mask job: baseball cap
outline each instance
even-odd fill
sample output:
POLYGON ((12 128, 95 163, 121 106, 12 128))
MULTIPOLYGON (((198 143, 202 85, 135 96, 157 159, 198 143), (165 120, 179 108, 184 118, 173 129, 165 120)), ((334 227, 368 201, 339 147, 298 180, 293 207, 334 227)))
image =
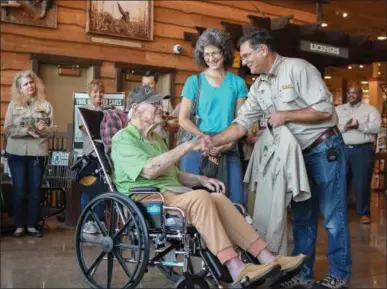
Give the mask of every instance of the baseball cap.
POLYGON ((158 102, 167 97, 167 95, 162 94, 155 91, 148 85, 144 85, 146 86, 140 86, 136 88, 129 94, 128 99, 128 105, 126 109, 129 111, 131 109, 132 105, 136 103, 138 104, 144 102, 149 103, 153 103, 158 102))

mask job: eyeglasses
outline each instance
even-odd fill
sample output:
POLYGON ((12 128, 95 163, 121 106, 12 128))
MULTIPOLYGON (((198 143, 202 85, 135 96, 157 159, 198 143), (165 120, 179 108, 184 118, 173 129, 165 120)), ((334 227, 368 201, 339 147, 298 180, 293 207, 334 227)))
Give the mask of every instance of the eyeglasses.
POLYGON ((246 53, 240 56, 241 61, 247 61, 253 53, 257 51, 257 53, 260 49, 261 47, 260 45, 257 49, 253 50, 248 53, 246 53))
POLYGON ((204 58, 208 58, 207 59, 211 57, 215 58, 216 57, 220 56, 222 52, 221 50, 216 50, 218 51, 214 51, 210 53, 205 53, 203 54, 204 58))

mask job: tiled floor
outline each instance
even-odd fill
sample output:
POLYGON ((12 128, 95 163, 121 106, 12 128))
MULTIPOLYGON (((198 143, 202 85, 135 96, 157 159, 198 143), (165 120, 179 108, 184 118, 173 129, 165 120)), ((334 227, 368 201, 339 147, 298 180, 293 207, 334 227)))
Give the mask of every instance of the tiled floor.
MULTIPOLYGON (((1 288, 87 288, 76 263, 74 245, 74 230, 52 221, 49 230, 42 239, 25 238, 21 239, 15 239, 11 236, 1 236, 1 288)), ((352 209, 350 213, 350 223, 352 247, 353 269, 353 275, 351 281, 351 288, 386 288, 386 204, 384 196, 373 194, 372 218, 374 222, 370 225, 360 225, 357 217, 352 209)), ((321 278, 327 270, 328 264, 325 257, 327 238, 324 230, 320 225, 315 271, 316 278, 321 278)), ((173 284, 160 274, 159 269, 151 269, 137 288, 172 288, 173 284)))

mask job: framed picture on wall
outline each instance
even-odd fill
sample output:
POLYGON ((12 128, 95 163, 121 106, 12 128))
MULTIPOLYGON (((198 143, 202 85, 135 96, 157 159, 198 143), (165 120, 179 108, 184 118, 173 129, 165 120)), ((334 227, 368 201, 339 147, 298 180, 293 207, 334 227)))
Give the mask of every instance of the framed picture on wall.
POLYGON ((131 39, 146 40, 148 41, 153 40, 153 1, 123 1, 116 0, 110 1, 92 0, 88 0, 86 31, 92 33, 127 38, 131 39))
POLYGON ((29 0, 27 1, 23 0, 0 0, 1 16, 1 21, 10 23, 42 27, 51 28, 57 28, 57 6, 55 0, 29 0))

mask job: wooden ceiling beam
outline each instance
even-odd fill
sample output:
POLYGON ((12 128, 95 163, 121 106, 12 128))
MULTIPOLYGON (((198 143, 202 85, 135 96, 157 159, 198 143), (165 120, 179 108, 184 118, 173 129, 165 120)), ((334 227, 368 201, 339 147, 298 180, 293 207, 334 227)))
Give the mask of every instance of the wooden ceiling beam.
POLYGON ((263 28, 269 30, 267 31, 271 31, 271 21, 269 17, 261 17, 253 15, 247 15, 247 16, 250 20, 251 24, 256 28, 263 29, 263 28))

